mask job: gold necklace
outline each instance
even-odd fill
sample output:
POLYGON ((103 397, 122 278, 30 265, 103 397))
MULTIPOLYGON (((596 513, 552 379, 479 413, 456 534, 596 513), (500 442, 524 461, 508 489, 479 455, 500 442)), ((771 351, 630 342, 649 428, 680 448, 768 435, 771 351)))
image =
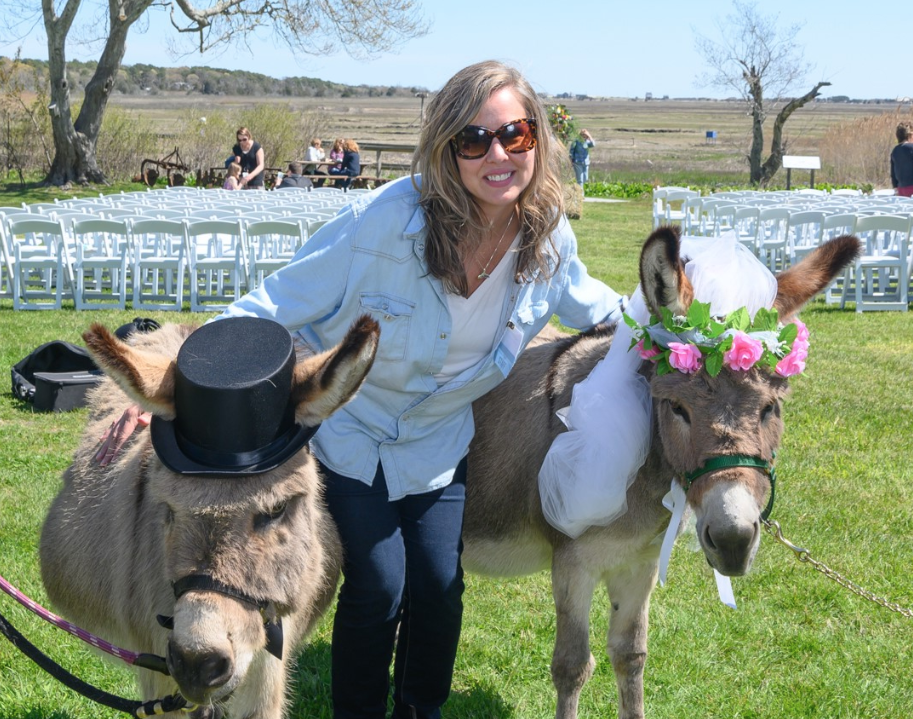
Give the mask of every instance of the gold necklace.
POLYGON ((488 272, 488 268, 501 245, 506 234, 513 220, 514 213, 513 210, 505 228, 487 263, 483 267, 479 261, 479 263, 482 268, 481 272, 476 278, 483 281, 491 276, 488 272))

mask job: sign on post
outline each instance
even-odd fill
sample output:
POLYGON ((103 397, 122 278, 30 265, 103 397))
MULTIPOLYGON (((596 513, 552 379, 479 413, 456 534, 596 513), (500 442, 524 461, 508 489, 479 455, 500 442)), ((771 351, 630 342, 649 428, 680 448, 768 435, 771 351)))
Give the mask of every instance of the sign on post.
POLYGON ((787 179, 786 190, 791 189, 791 169, 799 169, 810 170, 810 188, 814 189, 814 174, 815 170, 820 169, 820 157, 816 156, 806 156, 784 155, 782 161, 782 165, 787 171, 787 179))

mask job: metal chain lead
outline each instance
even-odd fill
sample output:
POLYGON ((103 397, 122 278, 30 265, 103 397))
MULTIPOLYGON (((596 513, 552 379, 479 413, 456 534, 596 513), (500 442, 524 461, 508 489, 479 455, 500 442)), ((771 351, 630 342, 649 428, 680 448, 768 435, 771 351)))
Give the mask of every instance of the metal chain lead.
POLYGON ((798 561, 808 564, 828 578, 857 595, 861 597, 908 618, 913 618, 913 610, 903 607, 896 603, 887 600, 860 586, 827 566, 823 563, 813 558, 808 550, 794 544, 784 537, 779 523, 775 521, 762 520, 767 532, 782 544, 794 552, 798 561))

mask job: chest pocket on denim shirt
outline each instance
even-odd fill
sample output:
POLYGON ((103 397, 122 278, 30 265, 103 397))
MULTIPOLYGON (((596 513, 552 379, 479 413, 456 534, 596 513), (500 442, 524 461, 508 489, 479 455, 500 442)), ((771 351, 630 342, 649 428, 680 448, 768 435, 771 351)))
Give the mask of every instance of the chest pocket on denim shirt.
POLYGON ((549 288, 547 283, 539 283, 528 283, 521 290, 521 294, 515 314, 518 321, 523 324, 531 324, 552 312, 548 300, 549 288))
POLYGON ((411 326, 411 322, 415 304, 404 299, 384 293, 360 293, 360 306, 363 312, 370 314, 380 325, 381 330, 378 351, 379 358, 392 360, 400 360, 405 357, 411 326))

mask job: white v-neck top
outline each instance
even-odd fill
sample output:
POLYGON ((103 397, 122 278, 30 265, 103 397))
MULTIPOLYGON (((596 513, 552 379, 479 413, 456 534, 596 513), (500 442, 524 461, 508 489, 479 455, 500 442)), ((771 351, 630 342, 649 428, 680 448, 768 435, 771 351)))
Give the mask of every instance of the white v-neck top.
POLYGON ((520 236, 518 231, 507 251, 491 273, 468 298, 453 294, 447 294, 448 306, 452 320, 452 331, 447 353, 440 372, 434 375, 438 386, 442 386, 455 377, 489 357, 500 328, 500 309, 514 279, 520 236))

